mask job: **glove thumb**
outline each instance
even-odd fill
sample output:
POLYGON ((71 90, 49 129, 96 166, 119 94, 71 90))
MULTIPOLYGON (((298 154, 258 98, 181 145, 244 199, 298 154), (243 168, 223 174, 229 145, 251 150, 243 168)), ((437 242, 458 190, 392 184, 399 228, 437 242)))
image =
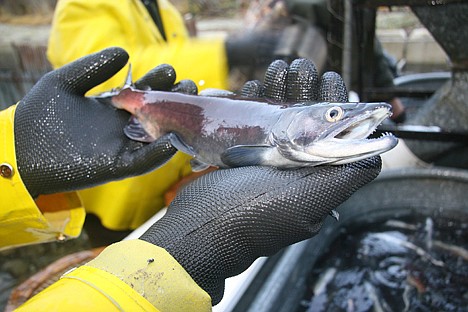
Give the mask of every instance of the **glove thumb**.
POLYGON ((144 174, 165 164, 178 150, 172 146, 171 141, 172 134, 170 133, 149 144, 145 144, 141 147, 135 148, 130 147, 128 152, 123 154, 121 166, 124 168, 129 168, 132 170, 127 173, 130 176, 144 174))
POLYGON ((52 80, 53 79, 57 80, 55 84, 67 90, 71 93, 82 96, 91 89, 107 80, 113 76, 125 66, 129 58, 127 52, 121 48, 117 47, 112 47, 93 54, 88 55, 74 62, 60 68, 53 72, 52 80))

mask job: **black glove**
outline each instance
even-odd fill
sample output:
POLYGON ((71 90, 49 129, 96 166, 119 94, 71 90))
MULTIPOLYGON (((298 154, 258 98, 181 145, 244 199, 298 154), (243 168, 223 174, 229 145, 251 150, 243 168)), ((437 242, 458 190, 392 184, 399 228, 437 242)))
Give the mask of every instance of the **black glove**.
POLYGON ((257 31, 239 35, 230 35, 225 42, 226 53, 229 67, 247 66, 252 67, 262 66, 266 67, 269 63, 273 61, 275 48, 279 40, 280 34, 274 31, 257 31))
MULTIPOLYGON (((197 283, 212 296, 212 304, 217 304, 223 296, 224 280, 228 277, 241 273, 258 257, 274 254, 284 247, 313 236, 319 231, 326 216, 358 189, 375 178, 380 171, 381 163, 379 156, 358 162, 339 166, 310 167, 294 170, 279 170, 272 167, 261 167, 257 166, 218 170, 203 176, 186 187, 180 192, 168 208, 166 215, 141 236, 141 239, 166 249, 186 270, 197 283)), ((258 82, 249 82, 244 88, 244 94, 256 97, 263 96, 284 101, 320 100, 343 101, 347 99, 346 90, 340 76, 329 72, 319 80, 314 65, 306 60, 297 60, 288 67, 283 61, 276 61, 267 71, 264 86, 258 82)))
MULTIPOLYGON (((116 109, 110 105, 96 98, 84 96, 87 91, 112 77, 127 63, 128 55, 122 48, 110 48, 100 52, 87 56, 45 75, 19 103, 16 109, 14 124, 15 142, 18 170, 26 187, 32 196, 80 189, 89 187, 106 182, 146 173, 163 164, 173 156, 176 151, 164 137, 150 144, 143 144, 129 139, 124 135, 123 130, 130 116, 126 111, 116 109)), ((155 69, 137 82, 137 88, 168 90, 174 88, 175 73, 172 67, 166 65, 155 69)))

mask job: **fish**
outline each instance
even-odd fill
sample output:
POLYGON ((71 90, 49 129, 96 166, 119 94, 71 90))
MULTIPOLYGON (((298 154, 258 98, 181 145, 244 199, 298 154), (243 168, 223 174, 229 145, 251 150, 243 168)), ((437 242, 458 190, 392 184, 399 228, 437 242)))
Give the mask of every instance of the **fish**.
POLYGON ((281 103, 270 100, 239 97, 231 94, 222 96, 189 95, 175 92, 138 90, 131 86, 126 86, 111 96, 110 101, 116 108, 128 111, 133 116, 123 132, 131 139, 143 142, 153 142, 165 134, 176 149, 193 157, 191 163, 193 171, 201 171, 211 166, 226 168, 257 165, 272 166, 283 169, 323 165, 339 165, 357 161, 388 151, 397 144, 398 139, 390 133, 385 133, 378 138, 368 138, 380 123, 391 115, 391 107, 387 102, 365 103, 349 102, 345 103, 315 102, 281 103))

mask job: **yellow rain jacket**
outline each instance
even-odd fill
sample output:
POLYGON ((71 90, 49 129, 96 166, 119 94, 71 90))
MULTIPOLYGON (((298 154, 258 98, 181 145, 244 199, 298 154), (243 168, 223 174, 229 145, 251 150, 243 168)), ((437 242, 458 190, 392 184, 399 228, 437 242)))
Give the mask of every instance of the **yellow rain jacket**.
POLYGON ((23 183, 17 169, 14 139, 14 131, 13 124, 16 105, 0 112, 0 196, 2 200, 0 206, 0 250, 5 248, 49 241, 60 240, 70 237, 77 237, 81 231, 85 216, 85 212, 75 192, 43 196, 39 196, 36 201, 31 197, 23 183))
MULTIPOLYGON (((178 81, 182 79, 193 79, 201 89, 209 87, 227 89, 228 66, 222 38, 206 40, 189 38, 181 16, 167 0, 158 1, 160 11, 167 40, 165 41, 148 12, 140 0, 68 0, 58 2, 56 9, 48 46, 48 58, 54 67, 60 67, 78 58, 111 46, 120 46, 129 53, 134 80, 138 79, 151 69, 165 62, 175 67, 178 81)), ((188 156, 179 153, 164 166, 146 175, 114 182, 79 192, 80 197, 87 212, 96 214, 107 228, 114 230, 122 230, 135 229, 164 206, 163 195, 169 187, 191 172, 188 156)), ((91 94, 109 90, 122 85, 129 69, 125 68, 114 77, 91 91, 91 94)))

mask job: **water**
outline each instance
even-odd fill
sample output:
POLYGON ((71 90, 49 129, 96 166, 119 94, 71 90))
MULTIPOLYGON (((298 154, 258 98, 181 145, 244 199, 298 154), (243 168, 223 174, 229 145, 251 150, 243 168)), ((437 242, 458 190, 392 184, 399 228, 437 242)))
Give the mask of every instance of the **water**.
POLYGON ((344 229, 343 232, 318 261, 309 277, 308 291, 301 302, 301 308, 297 311, 356 311, 468 311, 468 222, 426 218, 421 217, 413 220, 391 220, 381 224, 353 229, 344 229))

